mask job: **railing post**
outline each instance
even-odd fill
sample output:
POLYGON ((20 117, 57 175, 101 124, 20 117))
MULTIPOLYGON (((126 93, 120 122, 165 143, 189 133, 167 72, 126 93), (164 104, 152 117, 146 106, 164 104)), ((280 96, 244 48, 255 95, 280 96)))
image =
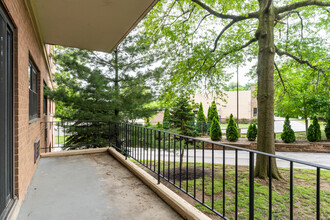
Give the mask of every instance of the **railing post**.
POLYGON ((128 124, 126 124, 125 129, 125 149, 126 147, 125 154, 125 160, 127 160, 127 156, 128 152, 127 150, 128 150, 127 142, 128 138, 128 124))
POLYGON ((252 152, 250 152, 249 159, 250 164, 249 165, 249 219, 252 220, 254 219, 254 153, 252 152))
POLYGON ((161 133, 162 132, 158 131, 158 184, 160 184, 160 157, 161 159, 160 152, 160 145, 161 141, 160 137, 161 133))

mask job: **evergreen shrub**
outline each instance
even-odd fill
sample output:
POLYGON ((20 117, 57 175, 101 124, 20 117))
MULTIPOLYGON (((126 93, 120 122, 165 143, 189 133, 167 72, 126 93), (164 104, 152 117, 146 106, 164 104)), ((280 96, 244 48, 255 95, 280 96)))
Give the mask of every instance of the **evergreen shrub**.
POLYGON ((222 134, 219 122, 215 116, 212 121, 211 127, 210 130, 210 134, 211 140, 216 141, 221 140, 222 136, 222 134))
POLYGON ((281 135, 281 139, 286 143, 291 143, 295 142, 296 139, 295 134, 292 128, 291 127, 290 123, 289 118, 290 117, 286 116, 283 127, 283 131, 281 135))
POLYGON ((231 114, 229 119, 227 128, 226 130, 226 134, 227 140, 232 142, 237 141, 239 137, 239 133, 235 122, 233 118, 233 115, 231 114))
POLYGON ((312 142, 316 142, 321 140, 321 133, 320 126, 316 117, 315 117, 312 124, 309 127, 307 131, 307 137, 308 141, 312 142))
POLYGON ((255 123, 253 123, 249 125, 247 133, 247 137, 249 141, 255 141, 257 136, 257 128, 255 123))
POLYGON ((324 132, 325 131, 326 138, 329 140, 330 138, 330 119, 327 119, 327 123, 326 124, 324 132))

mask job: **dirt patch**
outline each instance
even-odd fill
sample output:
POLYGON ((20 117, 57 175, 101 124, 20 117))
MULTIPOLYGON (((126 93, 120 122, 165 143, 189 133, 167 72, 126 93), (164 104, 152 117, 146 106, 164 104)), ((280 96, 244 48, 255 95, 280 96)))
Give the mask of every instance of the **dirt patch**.
POLYGON ((163 176, 167 177, 170 176, 170 180, 173 181, 173 177, 174 177, 176 181, 180 181, 180 176, 181 178, 181 180, 190 180, 203 178, 203 174, 205 178, 205 176, 209 176, 211 175, 211 171, 208 169, 204 168, 204 173, 202 167, 196 167, 196 169, 192 166, 188 166, 188 171, 186 166, 182 166, 184 167, 179 167, 170 169, 169 171, 167 170, 165 170, 165 175, 163 176))

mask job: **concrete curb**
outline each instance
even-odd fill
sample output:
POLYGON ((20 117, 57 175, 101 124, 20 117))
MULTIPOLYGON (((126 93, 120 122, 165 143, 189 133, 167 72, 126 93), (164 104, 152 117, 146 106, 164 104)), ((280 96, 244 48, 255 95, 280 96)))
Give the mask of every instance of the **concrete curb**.
POLYGON ((108 151, 108 150, 107 146, 106 148, 102 148, 88 149, 79 150, 63 151, 56 152, 42 153, 40 155, 41 158, 57 157, 70 156, 79 155, 90 154, 106 152, 108 151))
POLYGON ((135 175, 150 188, 161 198, 185 219, 191 219, 196 220, 201 219, 210 220, 210 218, 201 212, 190 204, 178 195, 162 184, 158 184, 157 180, 150 175, 141 168, 129 160, 125 160, 125 157, 113 148, 108 148, 108 152, 120 162, 135 175))

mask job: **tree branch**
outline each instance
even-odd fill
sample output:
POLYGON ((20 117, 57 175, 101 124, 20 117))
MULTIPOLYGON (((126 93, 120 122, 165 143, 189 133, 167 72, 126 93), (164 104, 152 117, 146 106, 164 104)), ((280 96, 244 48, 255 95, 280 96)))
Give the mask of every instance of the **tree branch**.
POLYGON ((277 15, 281 13, 290 11, 294 10, 298 8, 309 6, 315 5, 316 6, 330 6, 330 2, 328 0, 328 2, 317 0, 305 0, 303 1, 297 2, 292 4, 281 7, 275 8, 275 11, 277 15))
POLYGON ((219 18, 226 19, 230 19, 238 21, 243 20, 254 18, 258 18, 259 14, 259 12, 255 12, 249 13, 247 14, 249 15, 245 16, 229 15, 220 13, 210 8, 210 7, 199 0, 190 0, 193 2, 197 4, 201 7, 207 11, 211 14, 219 18))
POLYGON ((208 14, 204 16, 199 23, 197 27, 194 31, 192 35, 194 35, 197 30, 198 30, 200 26, 203 21, 204 20, 209 16, 212 14, 208 14))
POLYGON ((289 57, 293 59, 299 63, 301 64, 305 64, 309 66, 311 68, 317 71, 324 73, 326 71, 324 70, 319 68, 313 65, 308 61, 307 60, 299 59, 298 57, 291 54, 286 51, 282 51, 280 50, 275 46, 276 53, 277 53, 280 57, 284 55, 289 57))
POLYGON ((210 52, 214 52, 216 50, 218 42, 223 33, 230 27, 235 23, 237 22, 234 20, 233 20, 223 28, 217 37, 214 43, 214 47, 212 51, 210 52))
POLYGON ((268 13, 270 7, 272 2, 272 0, 268 0, 268 1, 267 5, 265 9, 265 13, 268 13))
POLYGON ((280 79, 283 86, 284 92, 288 93, 287 92, 287 89, 286 88, 282 77, 279 69, 275 62, 274 61, 274 65, 278 73, 280 79))

